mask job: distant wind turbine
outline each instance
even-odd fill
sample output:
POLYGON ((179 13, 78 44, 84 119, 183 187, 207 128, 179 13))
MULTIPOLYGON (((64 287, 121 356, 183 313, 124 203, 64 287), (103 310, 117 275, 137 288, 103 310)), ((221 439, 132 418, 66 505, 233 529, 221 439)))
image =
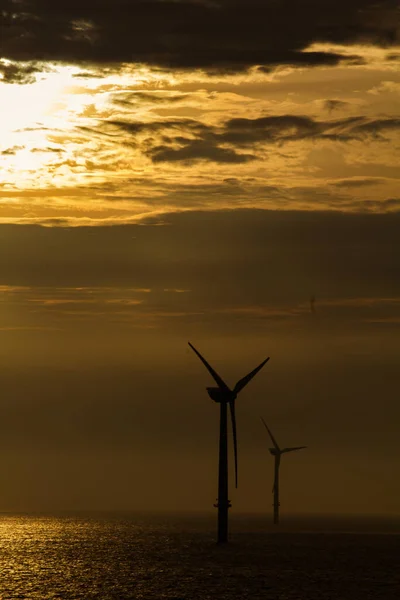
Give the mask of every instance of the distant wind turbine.
POLYGON ((274 472, 274 482, 272 491, 274 495, 274 519, 273 517, 274 524, 279 524, 279 509, 280 505, 279 498, 279 472, 281 456, 282 454, 307 448, 307 446, 295 447, 289 447, 281 449, 278 444, 271 431, 262 417, 260 417, 264 425, 267 430, 272 442, 274 447, 269 449, 270 453, 275 457, 274 472))
POLYGON ((189 345, 203 363, 219 387, 206 387, 207 391, 211 399, 220 404, 220 422, 219 455, 218 496, 216 508, 218 508, 218 542, 221 543, 227 542, 228 534, 228 510, 230 506, 230 502, 228 498, 228 466, 227 443, 227 408, 229 403, 231 417, 233 436, 235 467, 235 484, 237 488, 238 477, 237 456, 237 444, 235 402, 238 393, 243 389, 268 361, 269 357, 262 362, 259 366, 237 382, 232 391, 222 379, 190 342, 189 345))

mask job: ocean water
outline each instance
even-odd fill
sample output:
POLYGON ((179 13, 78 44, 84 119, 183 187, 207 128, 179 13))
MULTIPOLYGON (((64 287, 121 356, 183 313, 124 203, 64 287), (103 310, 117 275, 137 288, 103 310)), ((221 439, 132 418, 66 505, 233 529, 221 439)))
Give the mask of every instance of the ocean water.
POLYGON ((199 516, 108 514, 76 515, 0 515, 0 599, 59 600, 90 599, 113 600, 143 599, 206 600, 400 600, 400 520, 303 518, 289 519, 277 531, 269 523, 270 517, 231 516, 230 544, 218 546, 215 542, 215 515, 199 516))

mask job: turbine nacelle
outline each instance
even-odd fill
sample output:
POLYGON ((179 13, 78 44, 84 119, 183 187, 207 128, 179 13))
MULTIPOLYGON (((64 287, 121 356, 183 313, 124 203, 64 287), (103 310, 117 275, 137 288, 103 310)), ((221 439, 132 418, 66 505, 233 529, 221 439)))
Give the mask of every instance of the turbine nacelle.
POLYGON ((265 427, 268 432, 269 436, 271 440, 274 445, 274 447, 270 447, 269 450, 270 454, 274 456, 280 456, 281 454, 300 450, 308 447, 307 446, 293 447, 286 447, 282 449, 279 446, 276 440, 268 426, 262 417, 260 417, 261 420, 265 427))
POLYGON ((218 403, 224 402, 228 403, 235 400, 236 396, 233 392, 226 390, 222 389, 219 387, 207 387, 206 390, 211 399, 218 403))

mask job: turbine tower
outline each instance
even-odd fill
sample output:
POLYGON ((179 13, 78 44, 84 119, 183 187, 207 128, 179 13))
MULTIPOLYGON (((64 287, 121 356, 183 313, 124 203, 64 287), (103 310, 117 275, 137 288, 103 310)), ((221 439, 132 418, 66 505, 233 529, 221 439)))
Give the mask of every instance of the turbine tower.
POLYGON ((235 403, 237 395, 250 381, 266 363, 269 359, 269 357, 262 362, 259 366, 237 382, 232 391, 222 379, 190 342, 189 345, 203 363, 219 387, 206 387, 207 391, 211 399, 220 404, 220 421, 219 454, 218 495, 217 504, 215 505, 218 509, 218 535, 217 539, 218 543, 222 543, 227 542, 228 534, 228 510, 231 505, 228 496, 228 465, 227 442, 227 409, 229 404, 232 425, 235 466, 235 486, 237 487, 238 478, 237 457, 237 445, 235 403))
POLYGON ((278 444, 272 433, 262 417, 260 417, 264 425, 268 432, 274 447, 273 448, 269 448, 269 452, 274 456, 274 482, 272 491, 274 495, 274 504, 273 502, 274 511, 273 520, 274 524, 279 524, 279 509, 280 505, 279 498, 279 473, 281 456, 282 454, 307 448, 307 446, 295 447, 289 447, 281 449, 278 444))

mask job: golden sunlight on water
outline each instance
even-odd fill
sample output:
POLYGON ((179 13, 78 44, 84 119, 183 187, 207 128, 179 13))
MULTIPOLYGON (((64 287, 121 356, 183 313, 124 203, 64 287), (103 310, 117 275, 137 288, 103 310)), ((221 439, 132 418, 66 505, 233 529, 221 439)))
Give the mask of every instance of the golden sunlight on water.
POLYGON ((127 599, 224 600, 265 600, 288 599, 321 600, 328 598, 355 600, 369 598, 391 600, 397 598, 399 578, 395 565, 399 541, 398 535, 384 535, 368 533, 361 535, 328 531, 271 533, 265 526, 265 518, 232 519, 231 545, 221 547, 214 543, 214 518, 210 516, 196 517, 99 515, 95 517, 50 517, 4 516, 0 517, 0 569, 1 573, 0 596, 2 600, 20 598, 32 600, 71 598, 86 600, 97 599, 123 600, 127 599))

